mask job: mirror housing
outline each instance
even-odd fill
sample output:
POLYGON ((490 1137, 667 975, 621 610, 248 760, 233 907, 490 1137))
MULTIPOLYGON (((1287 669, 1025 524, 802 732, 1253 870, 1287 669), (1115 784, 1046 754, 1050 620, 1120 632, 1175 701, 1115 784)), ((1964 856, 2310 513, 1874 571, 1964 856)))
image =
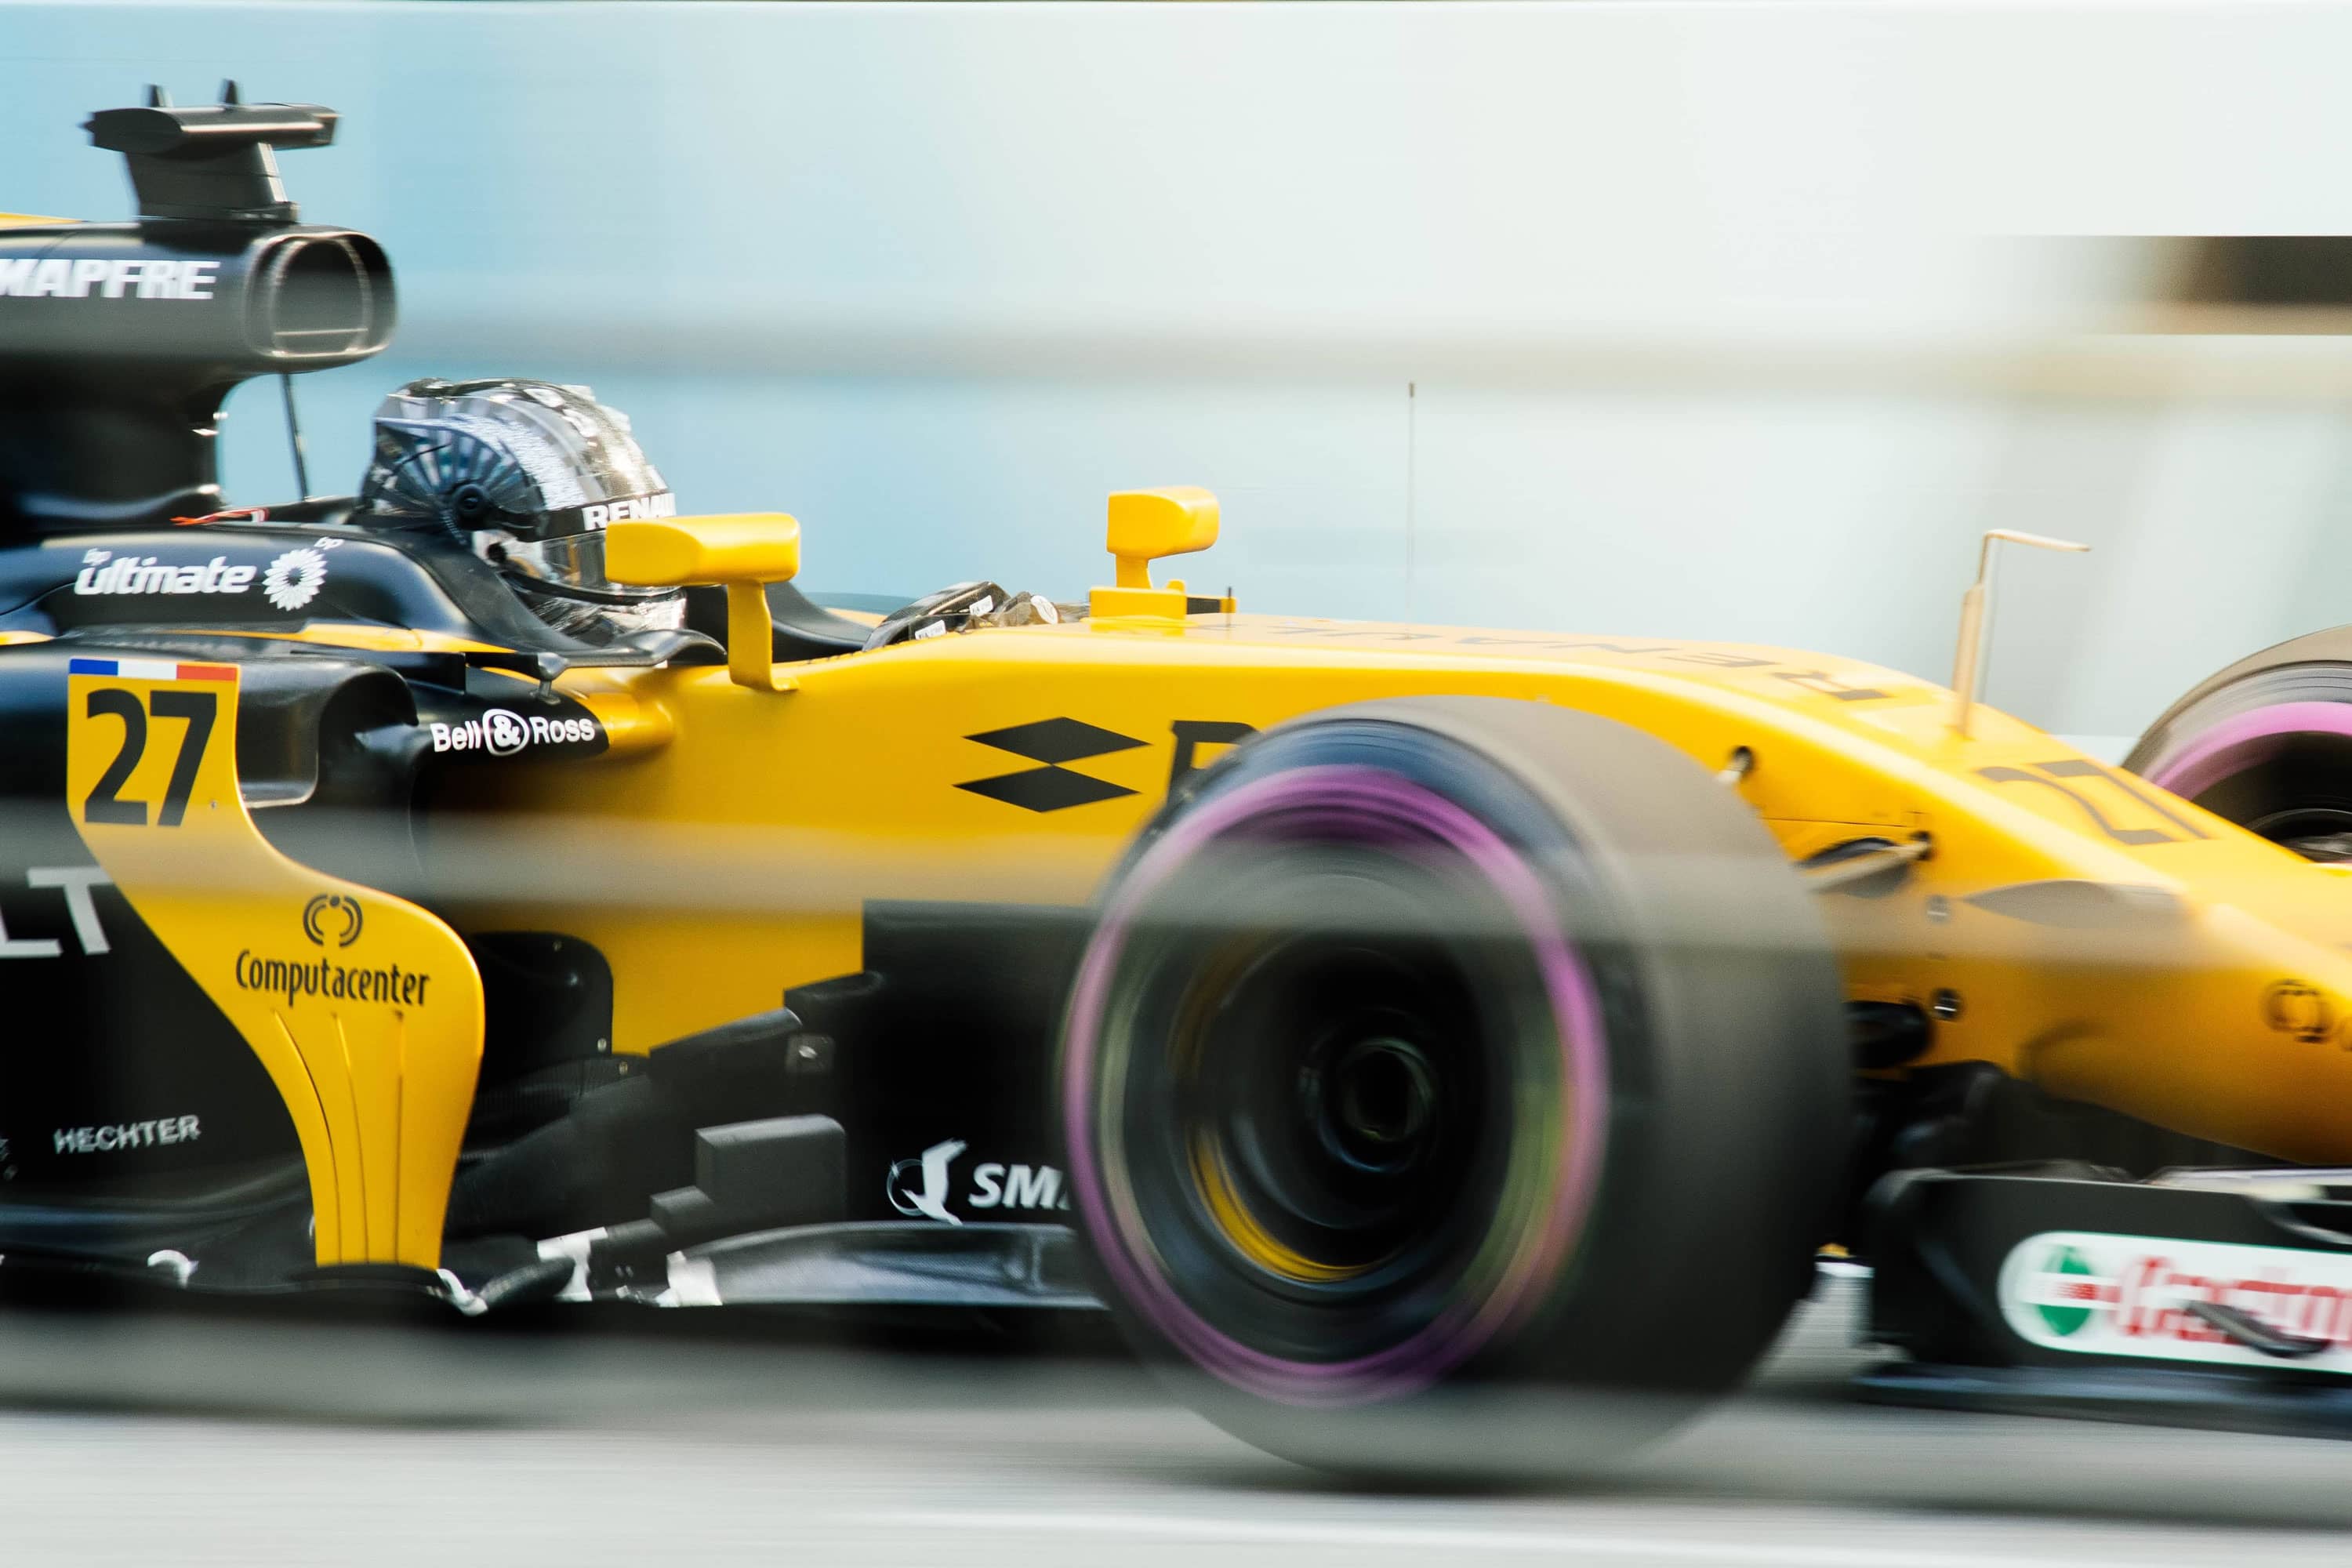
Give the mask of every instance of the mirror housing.
POLYGON ((1180 584, 1159 589, 1151 584, 1150 563, 1161 557, 1205 550, 1215 543, 1219 533, 1219 507, 1213 493, 1201 487, 1182 486, 1114 493, 1109 497, 1107 546, 1115 560, 1115 587, 1094 589, 1089 608, 1093 616, 1153 616, 1183 620, 1188 597, 1180 584))
POLYGON ((793 690, 795 682, 777 677, 774 665, 772 620, 765 594, 767 584, 792 580, 800 565, 800 529, 796 519, 782 513, 752 513, 613 522, 605 531, 605 571, 612 581, 636 586, 673 587, 716 584, 726 588, 729 610, 728 646, 730 674, 734 682, 760 691, 793 690))

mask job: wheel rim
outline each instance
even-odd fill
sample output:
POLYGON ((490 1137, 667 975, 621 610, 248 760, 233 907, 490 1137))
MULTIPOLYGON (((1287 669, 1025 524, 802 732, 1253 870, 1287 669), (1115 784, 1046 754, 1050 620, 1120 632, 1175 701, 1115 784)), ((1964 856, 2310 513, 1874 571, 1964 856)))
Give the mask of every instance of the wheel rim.
POLYGON ((1421 1256, 1447 1201, 1477 1179, 1474 1131, 1493 1091, 1473 1044, 1479 1026, 1469 980, 1433 946, 1372 944, 1335 927, 1278 942, 1231 978, 1213 966, 1208 984, 1228 988, 1186 1014, 1187 1032, 1175 1042, 1171 1109, 1197 1199, 1242 1258, 1284 1282, 1329 1286, 1397 1269, 1421 1256))
MULTIPOLYGON (((1105 906, 1073 991, 1063 1090, 1073 1188, 1091 1240, 1123 1299, 1197 1365, 1248 1391, 1287 1403, 1339 1404, 1390 1397, 1437 1380, 1516 1320, 1538 1297, 1584 1226, 1602 1155, 1608 1070, 1594 977, 1565 931, 1547 884, 1521 852, 1454 801, 1380 767, 1329 763, 1271 773, 1196 804, 1143 852, 1105 906), (1199 1224, 1177 1223, 1130 1179, 1129 1162, 1154 1132, 1130 1117, 1139 1057, 1112 1013, 1136 984, 1121 968, 1128 948, 1153 939, 1142 918, 1154 898, 1213 849, 1255 857, 1299 844, 1373 858, 1470 886, 1517 945, 1549 1043, 1546 1090, 1531 1095, 1516 1078, 1481 1077, 1425 1015, 1431 998, 1461 991, 1440 963, 1387 956, 1418 976, 1264 1070, 1301 1073, 1282 1138, 1269 1113, 1236 1119, 1214 1093, 1176 1107, 1174 1137, 1199 1224), (1221 1284, 1236 1269, 1255 1271, 1252 1301, 1280 1300, 1313 1322, 1385 1289, 1418 1288, 1406 1330, 1326 1358, 1312 1345, 1234 1332, 1200 1299, 1204 1276, 1221 1284), (1460 1258, 1439 1256, 1428 1216, 1400 1194, 1449 1170, 1491 1201, 1489 1221, 1460 1258), (1461 1143, 1462 1109, 1484 1102, 1515 1118, 1507 1155, 1487 1171, 1461 1143), (1332 1225, 1331 1204, 1350 1198, 1373 1211, 1373 1224, 1332 1225)), ((1313 968, 1349 944, 1310 931, 1301 950, 1267 949, 1261 931, 1229 932, 1176 1028, 1178 1080, 1215 1089, 1238 1065, 1220 1050, 1212 1002, 1284 963, 1313 968)))

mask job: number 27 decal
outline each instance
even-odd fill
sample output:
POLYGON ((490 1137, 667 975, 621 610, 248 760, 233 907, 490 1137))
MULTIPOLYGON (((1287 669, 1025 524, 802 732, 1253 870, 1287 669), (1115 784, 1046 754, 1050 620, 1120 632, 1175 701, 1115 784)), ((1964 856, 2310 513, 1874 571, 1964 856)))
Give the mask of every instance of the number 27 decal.
POLYGON ((2032 764, 2032 770, 2006 766, 1979 768, 1979 776, 1996 784, 2028 784, 2056 791, 2073 802, 2107 838, 2121 844, 2136 846, 2207 838, 2210 836, 2188 818, 2175 814, 2158 800, 2105 768, 2084 759, 2070 758, 2032 764), (2064 781, 2103 784, 2126 800, 2181 831, 2177 834, 2154 826, 2128 826, 2109 816, 2086 789, 2064 781))
MULTIPOLYGON (((99 686, 82 696, 83 716, 92 720, 107 717, 120 720, 124 730, 121 745, 79 807, 83 822, 147 826, 150 809, 145 802, 121 799, 121 792, 143 758, 154 728, 150 721, 175 721, 179 724, 178 745, 153 825, 175 828, 182 824, 200 765, 220 715, 219 691, 175 686, 145 692, 121 686, 99 686)), ((234 667, 148 660, 76 659, 69 666, 71 675, 182 682, 226 683, 235 679, 234 667)))

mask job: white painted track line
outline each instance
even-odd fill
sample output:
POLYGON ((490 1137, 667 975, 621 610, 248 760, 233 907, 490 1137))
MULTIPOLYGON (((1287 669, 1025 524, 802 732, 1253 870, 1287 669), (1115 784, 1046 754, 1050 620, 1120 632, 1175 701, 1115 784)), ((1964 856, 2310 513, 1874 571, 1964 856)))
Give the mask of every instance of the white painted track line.
POLYGON ((1631 1562, 1721 1564, 1727 1568, 2139 1568, 2145 1559, 2029 1556, 2005 1548, 1960 1552, 1910 1546, 1853 1547, 1816 1541, 1790 1545, 1586 1531, 1488 1529, 1471 1525, 1433 1526, 1212 1519, 1110 1512, 918 1510, 869 1517, 870 1527, 1005 1534, 1077 1535, 1189 1542, 1203 1547, 1328 1547, 1431 1554, 1432 1561, 1454 1562, 1479 1555, 1541 1555, 1570 1563, 1631 1562))

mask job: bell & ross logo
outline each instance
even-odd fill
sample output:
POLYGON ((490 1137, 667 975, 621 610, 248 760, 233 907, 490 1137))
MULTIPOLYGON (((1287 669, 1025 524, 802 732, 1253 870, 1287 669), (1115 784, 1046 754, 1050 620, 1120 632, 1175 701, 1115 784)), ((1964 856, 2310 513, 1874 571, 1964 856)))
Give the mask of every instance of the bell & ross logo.
POLYGON ((598 728, 592 719, 532 715, 525 717, 505 708, 490 708, 476 718, 451 723, 433 721, 426 726, 435 752, 479 751, 499 758, 512 757, 535 745, 593 742, 598 737, 598 728))

